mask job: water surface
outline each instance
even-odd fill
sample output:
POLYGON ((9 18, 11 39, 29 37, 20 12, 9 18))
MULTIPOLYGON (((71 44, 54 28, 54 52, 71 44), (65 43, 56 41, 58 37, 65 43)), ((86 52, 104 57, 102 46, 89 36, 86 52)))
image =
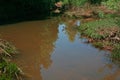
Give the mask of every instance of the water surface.
POLYGON ((27 76, 28 77, 24 80, 120 80, 120 69, 118 66, 111 62, 110 58, 107 56, 109 52, 97 49, 90 44, 83 43, 87 40, 86 39, 80 38, 80 33, 77 32, 77 30, 74 25, 75 25, 75 20, 71 20, 61 21, 54 19, 48 19, 50 20, 34 21, 24 22, 13 24, 0 26, 0 33, 2 37, 3 38, 11 42, 17 47, 20 52, 14 59, 14 62, 17 63, 27 76))

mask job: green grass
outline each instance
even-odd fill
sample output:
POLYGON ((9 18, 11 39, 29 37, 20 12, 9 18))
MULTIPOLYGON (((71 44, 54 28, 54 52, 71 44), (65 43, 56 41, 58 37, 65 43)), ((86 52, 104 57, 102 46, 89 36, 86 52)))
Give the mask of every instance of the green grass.
POLYGON ((107 17, 104 19, 102 19, 94 21, 81 24, 82 25, 78 27, 80 28, 78 28, 81 34, 81 35, 86 36, 94 40, 93 43, 92 41, 93 46, 97 47, 101 49, 105 49, 104 48, 109 50, 113 50, 110 52, 112 53, 111 55, 111 59, 117 61, 119 61, 120 63, 120 44, 119 44, 120 42, 118 41, 110 40, 113 38, 115 38, 115 36, 120 37, 120 23, 119 25, 120 19, 115 19, 116 17, 114 19, 112 15, 112 17, 108 17, 107 19, 107 17), (111 37, 112 32, 113 33, 117 34, 113 37, 111 37))
POLYGON ((19 69, 16 64, 8 62, 2 61, 4 62, 0 63, 0 72, 1 70, 0 80, 12 80, 16 79, 20 71, 19 70, 19 69))
POLYGON ((0 80, 18 80, 16 79, 20 77, 19 74, 21 74, 21 70, 19 69, 17 65, 11 62, 10 63, 10 59, 14 56, 12 55, 17 53, 16 49, 13 45, 8 42, 4 40, 0 39, 0 48, 1 52, 0 53, 0 80))
POLYGON ((102 1, 102 5, 104 5, 108 7, 110 9, 116 10, 120 10, 120 0, 108 0, 103 2, 102 1))
POLYGON ((99 33, 101 29, 101 33, 103 29, 104 30, 104 28, 110 28, 114 26, 116 26, 116 20, 112 18, 108 19, 105 19, 101 20, 103 19, 94 21, 81 24, 80 28, 79 26, 80 33, 84 35, 94 39, 99 39, 97 40, 102 39, 103 39, 109 35, 108 33, 104 31, 104 33, 105 34, 101 34, 99 33))

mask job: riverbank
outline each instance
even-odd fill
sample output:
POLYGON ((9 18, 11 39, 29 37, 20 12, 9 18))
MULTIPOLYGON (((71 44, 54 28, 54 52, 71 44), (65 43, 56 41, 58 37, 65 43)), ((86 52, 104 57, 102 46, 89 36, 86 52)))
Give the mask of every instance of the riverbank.
POLYGON ((92 43, 93 45, 94 46, 98 48, 111 51, 111 53, 112 53, 110 57, 114 60, 119 61, 120 61, 120 54, 119 49, 120 51, 120 44, 119 46, 120 40, 120 24, 119 26, 120 20, 120 12, 118 11, 114 11, 116 10, 109 9, 105 6, 103 6, 97 5, 99 6, 91 5, 88 4, 83 7, 74 7, 69 10, 65 12, 64 16, 70 17, 71 18, 75 18, 81 20, 80 22, 81 24, 78 28, 79 32, 81 33, 82 37, 84 37, 88 39, 87 43, 92 43))
POLYGON ((17 51, 15 47, 7 41, 2 39, 0 39, 0 80, 22 80, 21 76, 22 72, 20 68, 14 63, 11 61, 15 54, 16 56, 17 52, 17 51))
POLYGON ((94 46, 98 48, 111 51, 112 53, 111 55, 112 59, 120 61, 120 52, 119 54, 120 47, 120 43, 119 45, 120 41, 120 27, 115 23, 118 21, 112 18, 109 19, 102 19, 85 23, 81 24, 82 25, 78 28, 82 36, 88 38, 88 43, 92 43, 93 45, 94 46))

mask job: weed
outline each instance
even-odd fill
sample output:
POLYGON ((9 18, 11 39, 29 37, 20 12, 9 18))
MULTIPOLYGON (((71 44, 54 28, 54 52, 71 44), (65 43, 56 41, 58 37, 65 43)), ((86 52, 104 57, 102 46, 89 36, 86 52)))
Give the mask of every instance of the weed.
POLYGON ((14 75, 18 73, 19 71, 17 65, 13 63, 9 63, 6 67, 6 71, 8 75, 14 75))

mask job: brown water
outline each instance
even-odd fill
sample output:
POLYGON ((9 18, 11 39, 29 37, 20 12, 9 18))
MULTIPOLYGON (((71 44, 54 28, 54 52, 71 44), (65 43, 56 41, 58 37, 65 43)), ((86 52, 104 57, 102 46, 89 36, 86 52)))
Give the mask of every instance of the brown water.
POLYGON ((73 25, 75 21, 71 20, 64 21, 64 23, 59 21, 55 19, 51 19, 49 20, 35 21, 16 23, 17 24, 4 25, 0 26, 0 33, 4 39, 10 41, 17 47, 20 52, 21 53, 14 58, 14 62, 18 64, 20 67, 25 73, 27 77, 25 80, 120 80, 120 69, 118 66, 111 62, 110 58, 108 56, 109 52, 100 50, 95 48, 90 44, 83 43, 87 40, 85 39, 81 39, 79 34, 73 25))

